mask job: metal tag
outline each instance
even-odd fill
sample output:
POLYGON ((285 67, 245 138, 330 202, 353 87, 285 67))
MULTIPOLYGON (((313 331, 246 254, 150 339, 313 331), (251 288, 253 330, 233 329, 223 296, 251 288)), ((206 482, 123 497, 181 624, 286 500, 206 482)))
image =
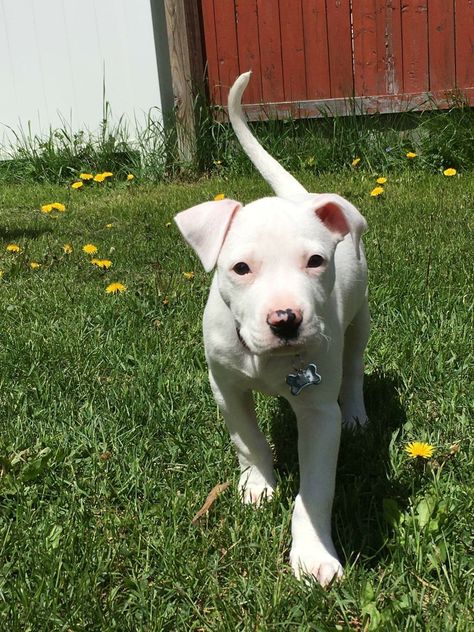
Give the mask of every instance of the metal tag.
POLYGON ((311 362, 305 369, 301 369, 293 374, 289 374, 286 378, 286 382, 290 387, 291 395, 298 396, 302 389, 310 385, 318 385, 321 381, 321 377, 317 372, 317 366, 311 362))

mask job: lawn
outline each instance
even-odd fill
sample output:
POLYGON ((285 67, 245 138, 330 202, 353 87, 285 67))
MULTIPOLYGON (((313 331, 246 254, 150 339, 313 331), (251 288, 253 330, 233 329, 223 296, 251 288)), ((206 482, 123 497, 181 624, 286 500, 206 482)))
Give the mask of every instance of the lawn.
POLYGON ((80 190, 52 185, 2 185, 0 189, 0 311, 1 315, 0 378, 0 628, 8 631, 153 630, 259 631, 410 630, 473 630, 472 516, 474 511, 472 445, 472 220, 474 173, 461 173, 453 178, 405 170, 390 175, 379 198, 369 196, 379 174, 351 171, 317 177, 306 172, 299 175, 311 190, 338 192, 356 203, 371 226, 365 240, 370 272, 370 300, 373 324, 366 365, 366 399, 371 422, 365 432, 343 433, 332 529, 347 575, 329 590, 298 584, 288 566, 292 502, 298 486, 295 423, 285 402, 258 397, 261 423, 272 438, 280 485, 275 498, 258 511, 241 505, 236 489, 237 461, 208 385, 199 323, 210 280, 171 222, 176 212, 221 193, 247 202, 269 192, 259 177, 212 179, 189 184, 150 185, 134 181, 95 183, 80 190), (436 447, 432 459, 421 462, 409 458, 404 449, 409 441, 425 441, 436 447), (231 482, 200 522, 191 522, 214 485, 231 482), (110 269, 97 268, 82 248, 86 243, 97 246, 96 258, 111 260, 110 269), (64 202, 66 211, 40 212, 41 204, 64 202), (127 287, 116 295, 105 290, 112 281, 127 287), (8 244, 18 245, 21 252, 7 252, 8 244))

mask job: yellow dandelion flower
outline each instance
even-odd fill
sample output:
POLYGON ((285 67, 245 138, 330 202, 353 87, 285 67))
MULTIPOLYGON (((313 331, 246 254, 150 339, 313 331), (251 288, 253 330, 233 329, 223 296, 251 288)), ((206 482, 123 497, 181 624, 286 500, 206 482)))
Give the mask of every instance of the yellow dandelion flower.
POLYGON ((108 178, 113 176, 113 173, 111 172, 104 172, 101 174, 105 177, 103 178, 108 178))
POLYGON ((20 246, 14 243, 13 243, 6 245, 6 250, 9 252, 16 253, 20 253, 21 251, 21 250, 20 246))
POLYGON ((94 176, 92 175, 94 174, 86 173, 81 173, 79 176, 80 179, 86 181, 92 180, 94 176))
POLYGON ((361 158, 359 157, 358 157, 354 159, 353 159, 350 166, 355 167, 361 162, 361 158))
POLYGON ((100 268, 101 269, 109 269, 112 265, 112 261, 107 259, 100 259, 95 258, 91 259, 90 263, 100 268))
POLYGON ((385 184, 387 182, 387 178, 385 177, 381 177, 377 178, 376 182, 379 184, 385 184))
POLYGON ((113 227, 113 223, 109 223, 104 226, 108 229, 111 229, 113 227))
POLYGON ((40 208, 41 212, 46 213, 50 213, 53 209, 53 205, 51 204, 45 204, 47 205, 42 205, 40 208))
POLYGON ((384 188, 380 186, 376 187, 370 192, 370 194, 373 197, 377 197, 383 194, 384 192, 384 188))
POLYGON ((84 185, 85 184, 81 181, 77 181, 77 182, 72 183, 71 186, 72 189, 79 189, 83 187, 84 185))
POLYGON ((225 195, 224 193, 220 193, 214 196, 214 201, 219 201, 225 199, 225 195))
POLYGON ((30 262, 30 268, 34 270, 39 269, 41 266, 42 265, 37 262, 34 261, 30 262))
POLYGON ((61 212, 65 212, 66 208, 64 204, 57 202, 55 202, 51 204, 52 209, 61 212))
POLYGON ((415 152, 411 152, 411 151, 407 153, 406 156, 409 159, 413 159, 417 157, 417 154, 415 152))
POLYGON ((97 173, 93 178, 94 181, 97 182, 104 182, 104 181, 106 178, 106 176, 102 173, 97 173))
POLYGON ((443 171, 444 176, 451 177, 456 175, 457 173, 456 169, 452 168, 448 168, 443 171))
POLYGON ((194 279, 195 275, 195 273, 191 271, 187 272, 183 272, 183 276, 188 280, 190 280, 194 279))
POLYGON ((127 288, 126 287, 125 285, 119 282, 115 282, 108 285, 105 290, 107 294, 116 294, 125 292, 127 288))
POLYGON ((405 448, 405 450, 410 457, 413 458, 422 457, 420 458, 429 459, 433 455, 434 451, 434 446, 423 442, 409 442, 405 448))
POLYGON ((131 181, 136 177, 133 174, 129 173, 127 176, 127 181, 131 181))
POLYGON ((91 255, 93 255, 97 253, 98 251, 97 247, 95 245, 91 244, 85 244, 82 249, 84 253, 91 255))

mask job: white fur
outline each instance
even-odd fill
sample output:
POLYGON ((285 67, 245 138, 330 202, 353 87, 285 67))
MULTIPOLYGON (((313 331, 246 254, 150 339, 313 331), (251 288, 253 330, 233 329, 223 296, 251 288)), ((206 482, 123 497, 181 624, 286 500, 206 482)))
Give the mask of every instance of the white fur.
POLYGON ((237 451, 241 472, 239 486, 244 502, 259 504, 263 499, 271 497, 275 486, 272 455, 268 442, 258 427, 252 399, 253 390, 287 398, 296 414, 299 438, 300 489, 295 502, 292 524, 291 564, 297 577, 312 577, 324 585, 343 574, 331 537, 331 516, 342 413, 342 417, 347 424, 365 423, 366 417, 362 391, 363 373, 363 355, 369 331, 366 262, 359 238, 366 228, 365 218, 346 200, 334 194, 311 195, 262 148, 245 123, 240 106, 241 96, 251 74, 247 73, 238 78, 229 94, 229 117, 243 148, 279 196, 260 199, 245 206, 235 201, 208 202, 178 214, 176 221, 183 235, 197 252, 208 271, 217 265, 204 315, 204 339, 211 386, 237 451), (270 314, 289 309, 303 316, 297 337, 287 339, 276 335, 267 322, 270 314), (298 396, 291 396, 286 380, 288 373, 314 362, 322 378, 320 385, 305 387, 298 396), (315 254, 323 257, 325 263, 320 267, 307 267, 308 259, 315 254), (240 276, 233 270, 237 262, 245 262, 252 272, 240 276))

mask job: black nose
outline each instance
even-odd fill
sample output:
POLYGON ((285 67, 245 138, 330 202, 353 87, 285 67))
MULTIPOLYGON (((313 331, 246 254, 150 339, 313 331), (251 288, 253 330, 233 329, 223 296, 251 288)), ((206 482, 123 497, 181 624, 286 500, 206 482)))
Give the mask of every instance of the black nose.
POLYGON ((277 310, 268 314, 267 318, 267 322, 270 328, 275 335, 283 339, 292 339, 297 337, 299 328, 302 321, 302 313, 298 310, 296 312, 291 309, 284 310, 277 310))

